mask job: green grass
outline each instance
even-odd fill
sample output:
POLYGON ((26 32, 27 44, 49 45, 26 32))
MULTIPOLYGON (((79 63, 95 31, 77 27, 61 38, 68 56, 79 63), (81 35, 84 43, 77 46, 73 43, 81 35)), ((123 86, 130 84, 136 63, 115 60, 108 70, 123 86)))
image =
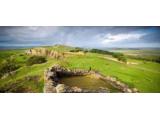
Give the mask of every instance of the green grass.
MULTIPOLYGON (((47 58, 47 62, 42 64, 37 64, 30 66, 26 66, 26 61, 30 56, 26 55, 23 50, 2 50, 4 51, 0 51, 0 62, 11 56, 16 58, 16 60, 21 66, 12 77, 10 76, 4 79, 0 79, 0 89, 4 89, 6 88, 10 89, 10 92, 19 91, 24 89, 33 92, 43 92, 43 78, 44 70, 49 67, 50 67, 55 64, 59 64, 65 67, 72 69, 83 69, 88 70, 91 66, 92 70, 94 70, 98 71, 103 74, 107 76, 107 75, 116 77, 121 81, 127 84, 131 87, 135 87, 141 92, 160 92, 160 65, 159 63, 143 61, 143 60, 128 59, 129 62, 134 62, 139 63, 134 65, 133 65, 121 63, 111 60, 106 59, 104 58, 105 56, 101 54, 91 53, 87 53, 84 55, 72 55, 68 56, 63 59, 56 60, 56 59, 51 58, 47 58), (24 80, 27 76, 31 77, 38 76, 39 80, 38 81, 33 79, 31 80, 24 80), (13 86, 17 86, 18 87, 13 87, 13 86)), ((56 46, 52 47, 44 47, 48 49, 57 51, 62 52, 70 51, 74 47, 62 46, 56 46)), ((112 56, 107 56, 110 57, 112 56)))
POLYGON ((131 87, 135 87, 139 89, 141 93, 142 92, 160 92, 160 64, 151 62, 148 62, 144 64, 142 63, 138 65, 128 65, 121 63, 115 62, 111 60, 103 59, 104 58, 95 57, 95 55, 89 54, 90 55, 82 56, 73 56, 69 58, 66 59, 66 63, 69 63, 65 66, 72 69, 79 68, 88 70, 90 67, 94 70, 100 71, 102 74, 107 75, 114 76, 118 78, 120 80, 126 83, 131 87))
POLYGON ((0 53, 0 63, 7 58, 11 56, 16 56, 16 55, 24 52, 24 50, 1 50, 0 53))
POLYGON ((123 49, 119 50, 111 50, 114 52, 120 52, 126 54, 130 54, 141 55, 154 56, 159 56, 160 54, 160 50, 158 49, 123 49))
POLYGON ((107 88, 112 92, 122 92, 118 89, 117 89, 105 81, 102 80, 94 77, 95 76, 89 75, 85 76, 77 76, 67 77, 61 78, 61 83, 66 85, 69 86, 73 87, 75 86, 79 87, 83 89, 91 90, 95 90, 94 91, 99 89, 100 87, 107 88))
POLYGON ((16 61, 21 67, 17 70, 16 70, 14 75, 12 76, 8 76, 8 77, 4 79, 0 79, 0 91, 7 89, 8 92, 19 92, 20 90, 23 91, 24 89, 34 92, 43 92, 43 83, 44 85, 43 78, 43 74, 45 69, 53 65, 56 60, 50 58, 49 57, 47 62, 43 64, 37 64, 30 66, 26 66, 26 63, 27 59, 31 56, 26 55, 24 52, 24 50, 2 50, 4 51, 0 51, 0 55, 1 61, 2 61, 10 57, 14 57, 16 61), (38 81, 33 79, 34 80, 25 80, 25 77, 33 77, 38 75, 39 79, 38 81), (15 86, 17 87, 12 87, 15 86))
POLYGON ((1 80, 0 81, 0 87, 7 86, 5 85, 9 84, 13 82, 16 82, 20 80, 24 80, 22 79, 29 76, 31 77, 34 76, 38 76, 42 79, 39 82, 40 85, 38 87, 36 84, 32 84, 34 83, 34 80, 30 81, 29 81, 26 83, 26 81, 24 85, 26 86, 25 84, 28 84, 28 87, 29 85, 32 89, 32 91, 40 92, 44 92, 41 90, 43 89, 43 85, 41 85, 43 82, 43 78, 44 70, 49 67, 53 65, 54 63, 59 62, 53 59, 52 60, 50 59, 47 63, 41 64, 37 64, 30 66, 24 66, 20 68, 17 71, 16 69, 16 74, 14 76, 10 76, 5 79, 1 80))
POLYGON ((160 57, 160 49, 134 49, 136 50, 132 49, 122 49, 120 50, 113 50, 113 52, 120 52, 129 57, 142 58, 146 59, 147 60, 151 60, 149 61, 153 60, 152 61, 155 60, 159 59, 160 57))

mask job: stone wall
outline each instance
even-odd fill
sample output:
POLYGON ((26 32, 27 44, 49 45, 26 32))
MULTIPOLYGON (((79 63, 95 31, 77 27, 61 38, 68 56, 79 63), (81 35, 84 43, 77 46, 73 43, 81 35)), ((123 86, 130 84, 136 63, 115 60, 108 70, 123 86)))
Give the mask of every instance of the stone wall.
POLYGON ((101 74, 97 72, 92 71, 92 74, 96 76, 94 77, 96 77, 104 81, 106 81, 116 88, 117 88, 123 92, 128 93, 134 93, 138 92, 138 89, 134 88, 129 88, 128 85, 125 84, 119 81, 117 78, 109 76, 104 76, 101 74))
POLYGON ((72 70, 72 71, 68 69, 61 67, 59 65, 55 65, 57 66, 54 66, 45 70, 44 75, 44 92, 47 93, 53 93, 68 92, 68 93, 73 92, 73 93, 76 92, 86 92, 82 90, 82 89, 75 86, 76 87, 70 87, 63 84, 59 84, 59 80, 58 78, 62 76, 78 76, 85 75, 89 74, 88 71, 80 70, 72 70))
POLYGON ((64 76, 79 76, 92 74, 93 75, 97 78, 108 82, 109 83, 114 87, 122 91, 122 92, 129 93, 134 93, 139 91, 135 88, 130 88, 125 84, 116 79, 116 78, 108 76, 104 76, 101 74, 97 72, 93 71, 89 71, 77 69, 73 70, 67 69, 62 67, 58 65, 56 65, 48 69, 44 72, 44 92, 46 93, 69 92, 101 92, 110 92, 106 89, 102 88, 98 91, 94 91, 84 90, 75 86, 76 87, 70 87, 59 83, 59 79, 57 78, 64 76))

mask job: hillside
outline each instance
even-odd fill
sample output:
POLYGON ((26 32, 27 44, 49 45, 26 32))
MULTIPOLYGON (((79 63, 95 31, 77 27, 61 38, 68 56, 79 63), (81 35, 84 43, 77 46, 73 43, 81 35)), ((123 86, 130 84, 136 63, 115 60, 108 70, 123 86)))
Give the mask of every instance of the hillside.
POLYGON ((51 46, 34 48, 30 49, 4 50, 0 51, 0 64, 2 65, 5 60, 9 58, 12 58, 18 66, 18 68, 14 70, 11 74, 6 74, 1 77, 0 82, 0 92, 43 92, 44 82, 44 71, 48 68, 54 65, 58 65, 62 66, 71 70, 78 69, 89 70, 89 69, 100 72, 102 75, 107 76, 115 77, 119 81, 126 84, 131 88, 137 88, 141 92, 160 92, 160 64, 156 62, 149 61, 127 57, 127 62, 125 63, 118 60, 111 55, 107 54, 94 53, 89 51, 83 50, 78 50, 81 48, 76 48, 68 46, 58 45, 54 46, 51 46), (34 55, 41 56, 45 57, 46 62, 32 65, 28 66, 26 63, 29 58, 34 55), (34 54, 26 53, 29 51, 34 51, 34 54))

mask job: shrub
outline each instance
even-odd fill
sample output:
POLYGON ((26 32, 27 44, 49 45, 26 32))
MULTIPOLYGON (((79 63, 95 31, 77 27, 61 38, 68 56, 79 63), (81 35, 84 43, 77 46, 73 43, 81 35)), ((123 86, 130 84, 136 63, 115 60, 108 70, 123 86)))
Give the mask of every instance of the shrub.
POLYGON ((153 56, 155 57, 152 56, 152 57, 138 56, 133 56, 129 55, 126 57, 133 59, 141 60, 146 61, 148 61, 160 63, 160 56, 155 56, 157 57, 153 56))
POLYGON ((90 52, 94 53, 107 54, 111 55, 113 53, 108 51, 97 49, 91 49, 90 52))
POLYGON ((92 49, 89 51, 93 53, 106 54, 111 55, 116 58, 120 61, 125 62, 127 62, 127 60, 125 56, 121 53, 110 52, 108 51, 97 49, 92 49))
POLYGON ((118 60, 123 62, 127 62, 127 60, 125 56, 120 56, 119 55, 118 60))
POLYGON ((70 50, 70 52, 75 52, 86 51, 84 49, 79 47, 75 47, 74 49, 70 50))
POLYGON ((86 53, 89 51, 87 50, 82 51, 85 53, 86 53))
POLYGON ((160 55, 156 60, 155 58, 155 62, 160 63, 160 55))
POLYGON ((113 53, 112 56, 116 58, 123 56, 125 56, 121 53, 113 53))
POLYGON ((33 56, 29 58, 26 63, 29 67, 30 66, 34 64, 38 64, 45 63, 47 61, 45 57, 41 56, 33 56))
POLYGON ((9 58, 7 59, 0 64, 0 76, 1 78, 4 74, 9 73, 19 68, 20 67, 13 58, 9 58))
POLYGON ((120 61, 125 62, 127 62, 127 60, 125 56, 121 53, 113 53, 112 56, 116 58, 120 61))

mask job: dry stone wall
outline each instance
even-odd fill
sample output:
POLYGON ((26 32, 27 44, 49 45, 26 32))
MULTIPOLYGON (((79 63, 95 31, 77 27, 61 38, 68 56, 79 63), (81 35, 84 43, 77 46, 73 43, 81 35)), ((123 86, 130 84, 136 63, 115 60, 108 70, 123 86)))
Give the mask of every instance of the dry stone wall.
POLYGON ((115 78, 108 76, 104 76, 101 74, 97 72, 93 71, 79 70, 80 69, 73 70, 67 69, 62 67, 58 65, 56 65, 52 67, 47 69, 44 73, 44 92, 47 93, 59 93, 70 92, 74 93, 79 92, 109 92, 108 90, 103 88, 98 91, 94 91, 84 90, 80 88, 76 87, 78 86, 70 87, 59 83, 59 79, 58 78, 62 76, 76 76, 87 75, 91 74, 98 78, 99 79, 106 81, 116 88, 122 91, 122 92, 129 93, 134 93, 139 91, 135 88, 130 88, 125 84, 121 82, 115 78))

